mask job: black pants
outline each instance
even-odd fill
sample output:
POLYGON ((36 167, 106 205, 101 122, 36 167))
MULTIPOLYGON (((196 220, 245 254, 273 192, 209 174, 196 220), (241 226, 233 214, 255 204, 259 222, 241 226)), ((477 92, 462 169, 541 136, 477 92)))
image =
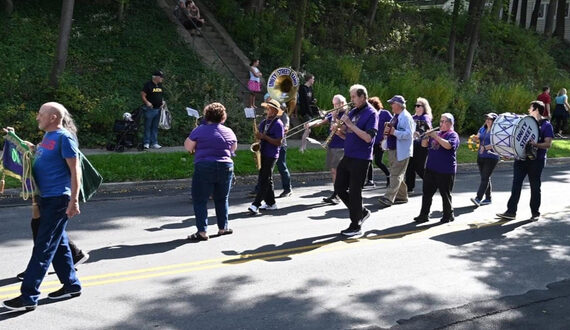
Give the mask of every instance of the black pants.
POLYGON ((552 116, 552 121, 554 133, 560 133, 565 130, 567 123, 567 116, 563 115, 556 115, 556 114, 552 116))
MULTIPOLYGON (((31 226, 33 237, 34 242, 38 234, 39 224, 40 226, 40 220, 39 218, 35 219, 32 218, 31 222, 31 226)), ((81 253, 81 251, 74 243, 71 239, 68 239, 69 245, 72 255, 73 259, 75 260, 77 256, 81 253)))
POLYGON ((484 194, 486 199, 491 199, 491 193, 492 189, 491 178, 492 173, 499 161, 499 159, 478 157, 477 162, 481 178, 480 184, 476 196, 478 199, 482 199, 484 194))
MULTIPOLYGON (((380 168, 386 176, 387 177, 389 178, 390 174, 388 167, 382 162, 384 150, 381 148, 380 144, 374 144, 373 148, 374 162, 378 168, 380 168)), ((368 171, 367 178, 368 182, 373 180, 373 167, 371 162, 368 171)))
POLYGON ((414 190, 415 186, 416 174, 423 179, 428 150, 426 147, 422 147, 419 143, 414 142, 413 155, 408 163, 406 170, 405 178, 405 182, 407 186, 408 191, 414 190))
POLYGON ((259 171, 258 179, 259 189, 253 203, 257 207, 261 206, 261 201, 264 200, 267 205, 274 205, 275 203, 274 187, 273 178, 273 172, 275 164, 276 164, 277 158, 271 158, 261 155, 261 167, 259 171))
POLYGON ((334 188, 335 192, 347 207, 348 207, 352 226, 358 226, 358 222, 362 219, 363 215, 362 194, 362 188, 366 178, 367 170, 371 161, 367 160, 352 158, 344 156, 337 167, 336 180, 335 178, 334 188))
POLYGON ((452 197, 451 194, 454 184, 455 174, 447 174, 435 172, 429 169, 425 169, 423 181, 423 186, 422 207, 420 213, 421 216, 429 216, 432 200, 435 193, 438 188, 442 198, 443 208, 443 218, 448 219, 453 217, 452 197))

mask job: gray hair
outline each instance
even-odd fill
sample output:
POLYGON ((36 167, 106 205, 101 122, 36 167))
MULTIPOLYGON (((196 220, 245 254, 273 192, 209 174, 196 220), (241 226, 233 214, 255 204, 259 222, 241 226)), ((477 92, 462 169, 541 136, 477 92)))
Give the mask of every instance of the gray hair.
POLYGON ((450 113, 444 113, 440 116, 443 117, 444 117, 451 122, 452 126, 454 126, 454 116, 450 113))
POLYGON ((359 84, 355 84, 350 87, 349 91, 351 94, 354 90, 355 91, 357 92, 357 96, 359 90, 363 92, 365 96, 366 99, 368 99, 368 94, 367 90, 365 86, 359 84))
POLYGON ((62 126, 71 133, 77 142, 77 128, 74 121, 72 116, 66 108, 61 104, 57 102, 48 102, 40 106, 45 108, 51 113, 56 114, 57 117, 61 119, 62 126))
POLYGON ((336 98, 342 105, 346 104, 346 99, 343 95, 339 94, 335 94, 337 95, 334 95, 332 100, 334 101, 336 98))

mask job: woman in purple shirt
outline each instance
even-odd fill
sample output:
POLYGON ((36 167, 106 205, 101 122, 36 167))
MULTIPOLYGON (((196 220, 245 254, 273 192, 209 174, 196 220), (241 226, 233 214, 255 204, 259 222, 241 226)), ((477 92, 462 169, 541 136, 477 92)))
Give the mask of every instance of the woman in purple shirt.
POLYGON ((192 199, 198 233, 190 235, 188 239, 200 241, 208 240, 207 229, 208 222, 207 213, 207 205, 208 199, 212 194, 215 206, 218 228, 218 235, 232 234, 233 230, 228 228, 228 200, 233 174, 233 162, 232 157, 237 147, 237 137, 231 129, 223 125, 227 118, 226 109, 221 103, 211 103, 204 108, 204 116, 206 123, 194 129, 184 143, 185 149, 189 152, 195 154, 194 161, 194 172, 192 180, 192 199))
MULTIPOLYGON (((377 134, 374 141, 373 150, 373 154, 374 162, 383 172, 386 176, 386 187, 388 187, 390 183, 390 173, 388 167, 382 162, 384 150, 381 148, 381 144, 384 138, 384 134, 377 134)), ((390 122, 392 118, 391 113, 383 108, 383 104, 378 97, 372 97, 367 100, 378 112, 378 126, 377 131, 380 132, 384 130, 385 123, 390 122)), ((364 186, 367 187, 374 187, 375 185, 373 178, 373 168, 371 163, 368 169, 367 180, 364 186)))

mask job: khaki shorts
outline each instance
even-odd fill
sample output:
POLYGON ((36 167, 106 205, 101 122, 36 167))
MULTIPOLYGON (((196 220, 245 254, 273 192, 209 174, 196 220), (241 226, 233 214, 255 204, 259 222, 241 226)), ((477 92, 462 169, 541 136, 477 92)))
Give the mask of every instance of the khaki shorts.
POLYGON ((327 169, 332 169, 333 167, 335 170, 342 159, 344 155, 344 149, 342 148, 329 148, 327 151, 326 165, 327 169))

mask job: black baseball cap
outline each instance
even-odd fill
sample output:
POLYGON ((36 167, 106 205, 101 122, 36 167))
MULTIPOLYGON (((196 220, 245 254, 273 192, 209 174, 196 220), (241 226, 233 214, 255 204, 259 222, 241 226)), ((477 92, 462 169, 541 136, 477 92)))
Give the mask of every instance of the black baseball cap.
POLYGON ((153 75, 153 76, 164 77, 164 75, 162 71, 160 70, 158 70, 154 72, 153 75))

